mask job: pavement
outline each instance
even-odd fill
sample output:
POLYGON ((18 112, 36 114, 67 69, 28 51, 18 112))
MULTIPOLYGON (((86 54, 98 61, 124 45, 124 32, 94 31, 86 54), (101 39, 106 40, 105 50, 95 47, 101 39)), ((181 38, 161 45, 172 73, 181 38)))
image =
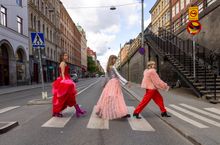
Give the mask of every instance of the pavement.
MULTIPOLYGON (((164 99, 165 105, 168 112, 172 117, 167 119, 160 116, 160 112, 157 106, 156 106, 152 100, 146 108, 153 112, 155 114, 168 125, 173 128, 190 141, 194 144, 199 145, 220 145, 220 140, 219 136, 220 132, 220 104, 212 104, 201 98, 197 98, 190 89, 186 88, 175 88, 177 89, 172 89, 167 92, 161 90, 160 92, 164 99)), ((124 86, 123 88, 133 96, 140 102, 145 93, 145 89, 141 89, 140 84, 135 84, 133 83, 130 88, 124 86)))
MULTIPOLYGON (((78 118, 75 115, 75 108, 68 108, 62 112, 64 116, 63 118, 51 117, 51 104, 33 105, 22 105, 18 108, 0 114, 0 122, 19 121, 19 126, 5 133, 0 136, 0 145, 78 145, 192 145, 192 143, 187 140, 176 131, 161 120, 149 110, 144 110, 141 115, 144 117, 140 120, 138 120, 132 117, 113 120, 106 120, 98 118, 95 114, 94 108, 102 92, 103 86, 103 79, 96 79, 92 80, 86 80, 78 85, 79 93, 77 96, 77 102, 81 105, 83 109, 87 110, 87 114, 78 118)), ((130 114, 138 103, 134 98, 134 97, 124 90, 123 92, 126 104, 130 114)), ((31 90, 33 95, 41 89, 31 90)), ((25 90, 23 94, 27 94, 25 90)), ((18 105, 17 103, 12 105, 18 105)), ((6 110, 10 109, 3 109, 6 110)))

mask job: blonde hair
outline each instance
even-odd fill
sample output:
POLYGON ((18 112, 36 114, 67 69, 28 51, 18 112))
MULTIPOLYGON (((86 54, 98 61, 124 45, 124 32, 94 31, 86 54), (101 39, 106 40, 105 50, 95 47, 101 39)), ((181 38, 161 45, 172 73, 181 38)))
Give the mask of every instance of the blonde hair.
POLYGON ((113 55, 111 55, 108 60, 106 71, 109 72, 110 69, 111 68, 109 67, 114 65, 113 60, 113 59, 117 59, 117 56, 113 55))
POLYGON ((155 61, 150 61, 147 63, 147 67, 148 69, 152 68, 153 67, 151 66, 156 64, 155 61))

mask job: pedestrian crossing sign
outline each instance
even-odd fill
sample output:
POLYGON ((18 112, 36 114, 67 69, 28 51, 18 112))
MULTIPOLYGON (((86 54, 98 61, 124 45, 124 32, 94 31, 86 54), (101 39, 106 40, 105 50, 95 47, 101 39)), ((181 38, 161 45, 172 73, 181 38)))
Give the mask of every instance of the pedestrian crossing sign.
POLYGON ((38 32, 32 32, 31 35, 32 45, 34 48, 39 47, 45 47, 45 44, 44 33, 38 32))

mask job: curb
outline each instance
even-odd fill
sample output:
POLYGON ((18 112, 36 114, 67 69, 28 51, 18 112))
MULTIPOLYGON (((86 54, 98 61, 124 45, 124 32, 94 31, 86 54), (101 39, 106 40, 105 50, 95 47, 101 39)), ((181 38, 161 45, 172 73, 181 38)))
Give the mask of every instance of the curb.
MULTIPOLYGON (((197 145, 203 145, 197 141, 197 140, 185 133, 180 130, 171 124, 167 121, 161 117, 159 117, 161 116, 155 113, 150 109, 148 108, 149 110, 164 122, 169 126, 179 133, 181 135, 192 143, 192 144, 197 145)), ((127 88, 123 86, 123 89, 135 98, 136 100, 140 102, 141 100, 138 98, 136 97, 138 96, 134 91, 130 90, 127 88)))
MULTIPOLYGON (((1 95, 11 94, 12 93, 19 92, 23 91, 28 90, 39 88, 43 87, 41 86, 35 86, 37 87, 26 88, 12 91, 1 93, 0 94, 1 95)), ((44 86, 47 87, 51 85, 49 85, 44 86)))
POLYGON ((14 122, 0 122, 0 123, 4 123, 7 125, 4 125, 4 126, 0 128, 0 134, 1 134, 5 133, 19 125, 20 124, 16 121, 14 122))

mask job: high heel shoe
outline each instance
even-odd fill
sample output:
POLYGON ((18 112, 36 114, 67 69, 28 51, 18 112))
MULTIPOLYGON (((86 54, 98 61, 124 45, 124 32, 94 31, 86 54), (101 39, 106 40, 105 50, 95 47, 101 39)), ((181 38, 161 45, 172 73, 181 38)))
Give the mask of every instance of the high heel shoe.
POLYGON ((63 114, 59 113, 53 113, 53 115, 51 116, 56 117, 63 117, 63 114))
POLYGON ((140 114, 133 114, 133 117, 136 117, 136 119, 140 119, 142 118, 138 115, 140 114))
POLYGON ((123 118, 130 118, 131 116, 132 115, 128 114, 122 117, 123 118))
POLYGON ((161 115, 163 117, 172 117, 166 113, 168 112, 162 112, 161 115))
POLYGON ((75 107, 76 111, 76 116, 77 118, 80 117, 80 114, 83 115, 87 113, 86 111, 81 109, 77 103, 74 107, 75 107))

